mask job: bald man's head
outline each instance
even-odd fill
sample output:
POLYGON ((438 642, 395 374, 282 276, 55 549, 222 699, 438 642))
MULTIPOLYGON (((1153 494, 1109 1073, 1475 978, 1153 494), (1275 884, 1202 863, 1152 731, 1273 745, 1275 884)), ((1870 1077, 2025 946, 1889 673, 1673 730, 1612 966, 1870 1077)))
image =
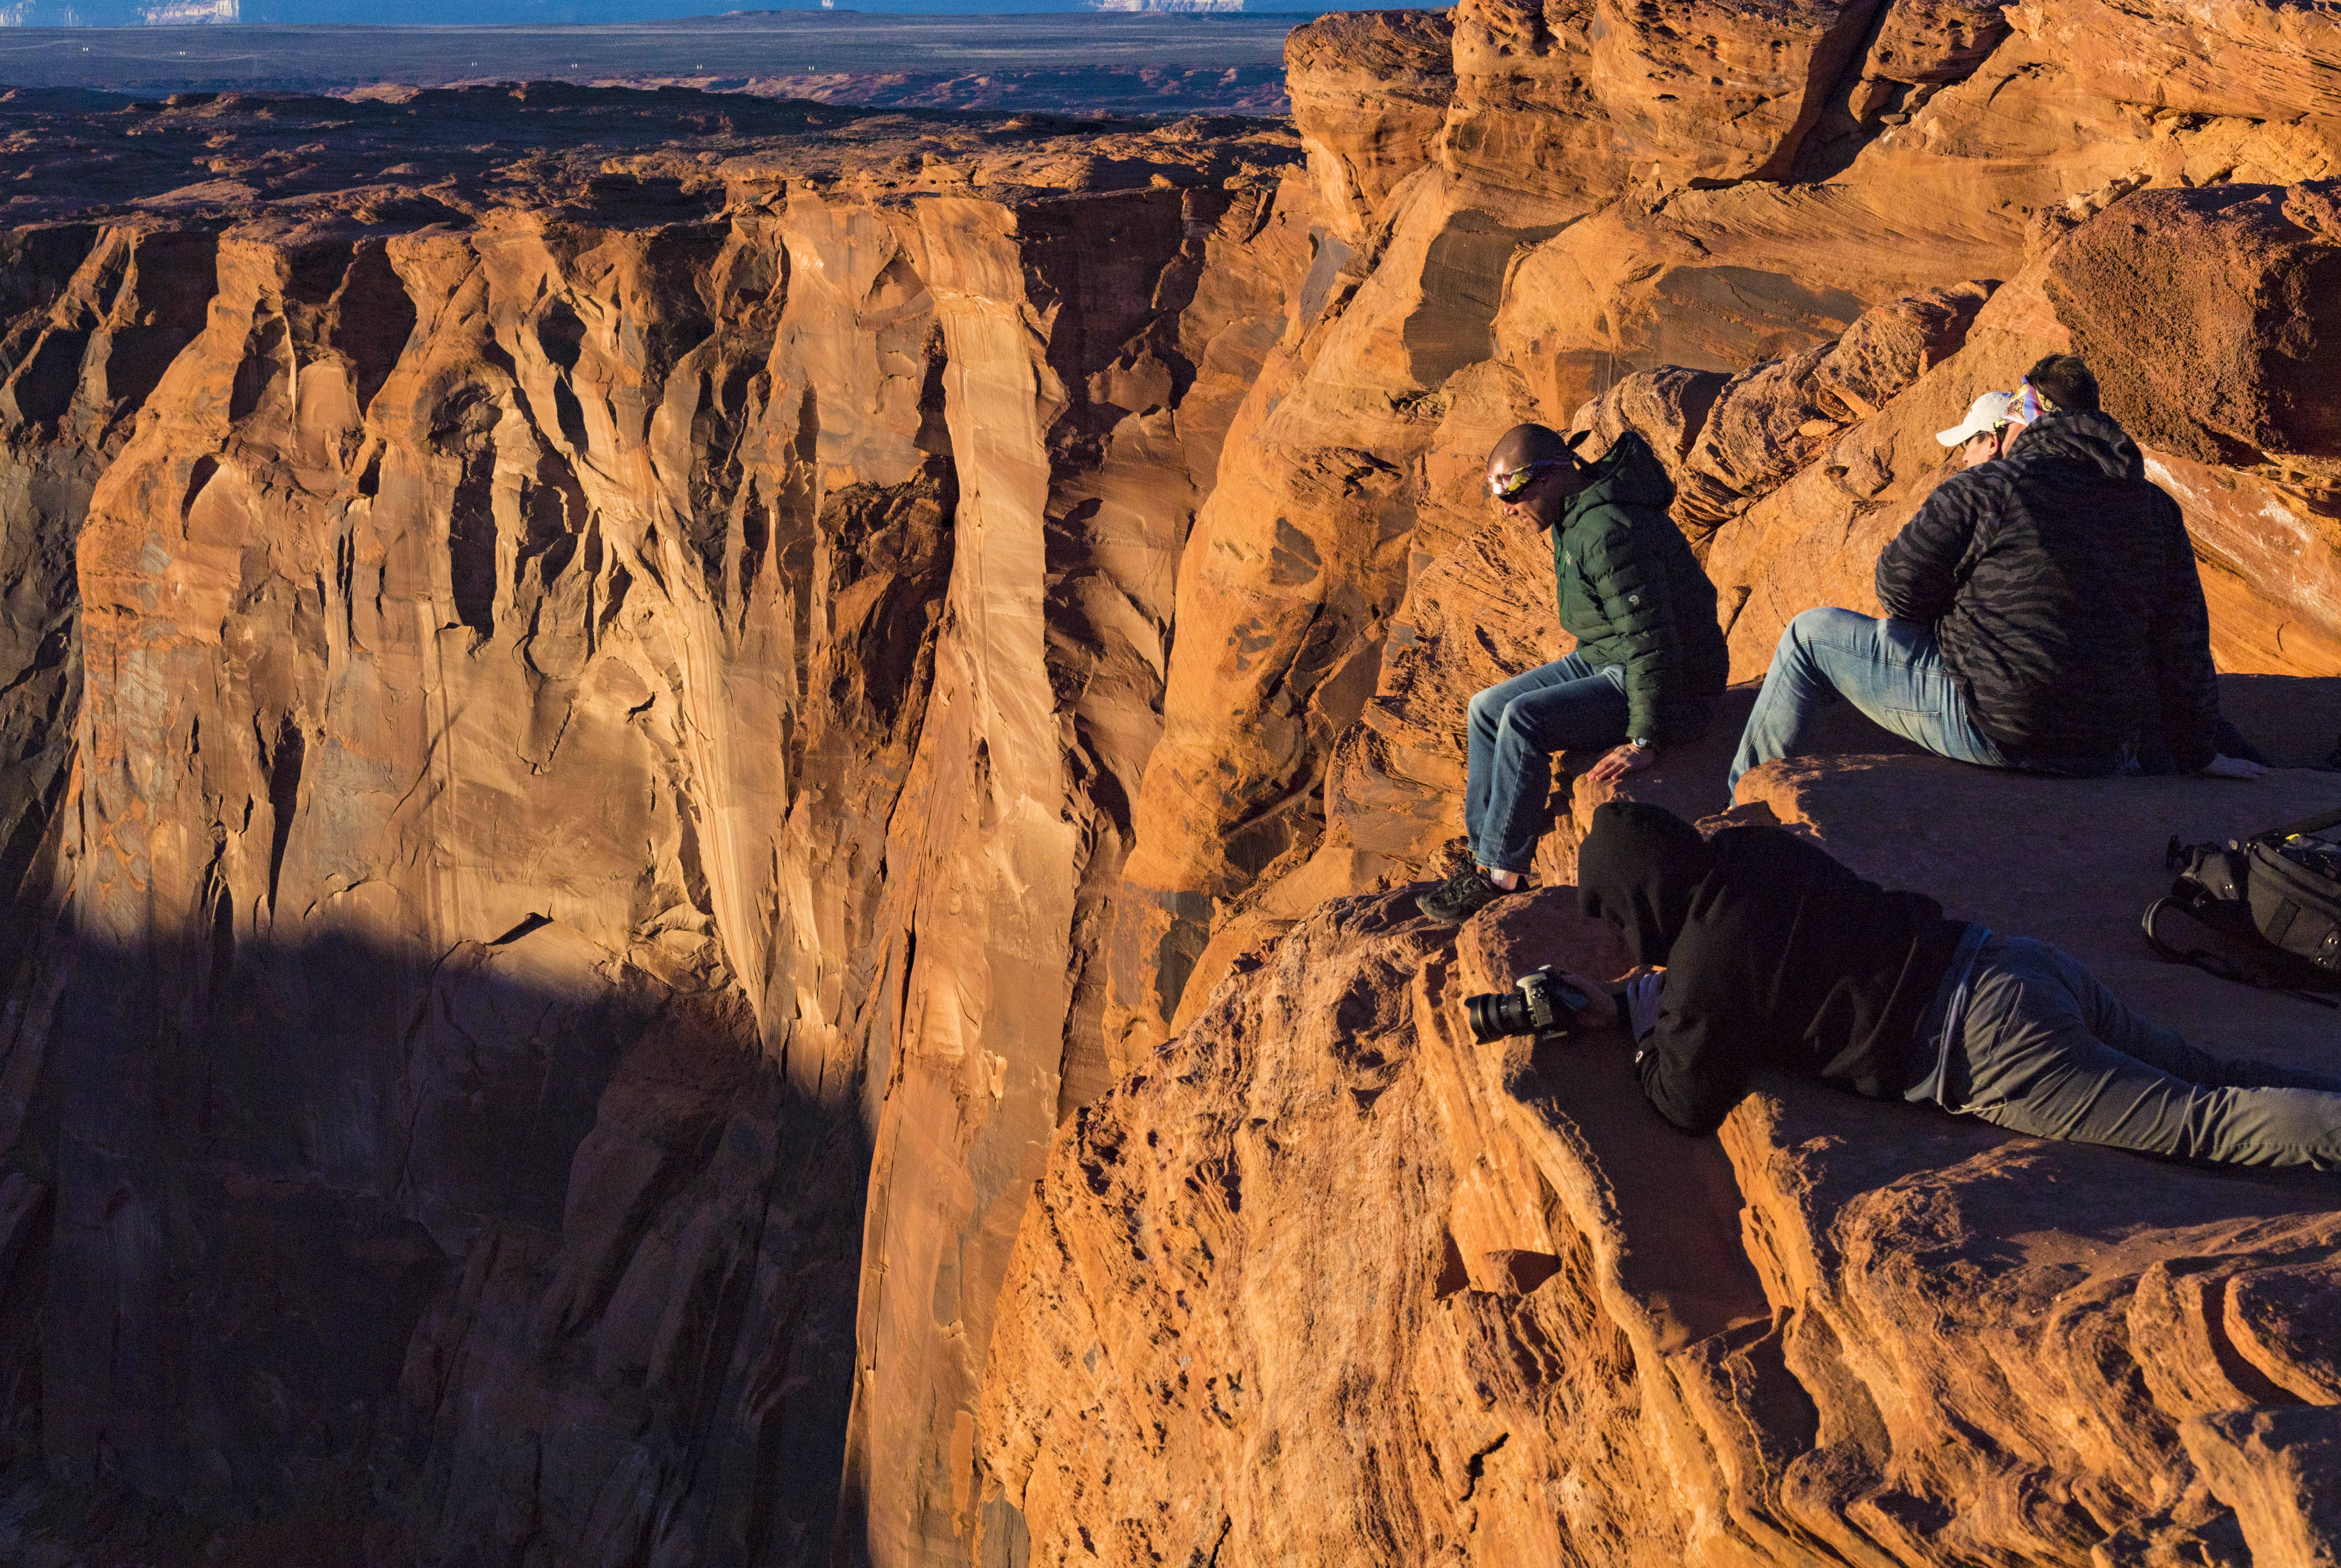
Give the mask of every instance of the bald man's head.
POLYGON ((1488 457, 1487 474, 1489 491, 1509 512, 1527 514, 1545 528, 1558 521, 1561 505, 1584 486, 1580 466, 1565 437, 1542 424, 1524 423, 1511 428, 1499 440, 1488 457))
POLYGON ((1509 472, 1539 462, 1561 461, 1573 464, 1574 457, 1565 438, 1550 428, 1536 423, 1524 423, 1514 426, 1499 438, 1488 457, 1489 472, 1509 472))

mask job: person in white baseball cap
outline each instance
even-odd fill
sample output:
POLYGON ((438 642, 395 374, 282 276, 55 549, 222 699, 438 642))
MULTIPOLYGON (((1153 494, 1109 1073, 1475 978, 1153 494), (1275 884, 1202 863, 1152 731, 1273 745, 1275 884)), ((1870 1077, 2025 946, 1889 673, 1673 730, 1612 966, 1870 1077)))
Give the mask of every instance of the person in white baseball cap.
POLYGON ((2004 455, 2007 445, 2025 425, 2019 393, 1986 392, 1973 402, 1963 422, 1938 433, 1937 439, 1942 446, 1959 450, 1962 468, 1972 468, 2004 455))
POLYGON ((2143 452, 2102 405, 2096 375, 2074 354, 2049 354, 2033 365, 2015 393, 1986 392, 1938 442, 1962 453, 1962 471, 1944 477, 1879 556, 1873 582, 1884 620, 1832 606, 1803 610, 1785 629, 1728 775, 1733 798, 1748 770, 1797 752, 1811 714, 1840 699, 1926 751, 1974 765, 2080 778, 2151 771, 2257 779, 2266 767, 2227 747, 2250 744, 2221 719, 2204 591, 2178 504, 2147 478, 2143 452))

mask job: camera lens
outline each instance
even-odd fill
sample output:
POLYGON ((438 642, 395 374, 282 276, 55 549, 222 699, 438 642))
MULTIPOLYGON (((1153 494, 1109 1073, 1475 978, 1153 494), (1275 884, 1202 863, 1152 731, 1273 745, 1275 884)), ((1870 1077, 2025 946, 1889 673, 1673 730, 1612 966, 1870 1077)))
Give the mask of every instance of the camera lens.
POLYGON ((1517 991, 1506 993, 1491 993, 1471 997, 1466 999, 1467 1013, 1474 1036, 1481 1043, 1489 1043, 1504 1037, 1532 1032, 1534 1027, 1527 999, 1517 991))

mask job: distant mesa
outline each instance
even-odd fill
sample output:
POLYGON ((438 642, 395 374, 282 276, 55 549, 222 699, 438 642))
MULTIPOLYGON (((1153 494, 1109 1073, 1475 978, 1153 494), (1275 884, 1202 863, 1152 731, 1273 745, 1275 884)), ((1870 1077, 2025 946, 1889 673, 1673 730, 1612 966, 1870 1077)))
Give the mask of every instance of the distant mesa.
POLYGON ((1102 12, 1134 13, 1141 12, 1151 13, 1225 14, 1239 13, 1243 10, 1243 0, 1083 0, 1088 8, 1102 12))

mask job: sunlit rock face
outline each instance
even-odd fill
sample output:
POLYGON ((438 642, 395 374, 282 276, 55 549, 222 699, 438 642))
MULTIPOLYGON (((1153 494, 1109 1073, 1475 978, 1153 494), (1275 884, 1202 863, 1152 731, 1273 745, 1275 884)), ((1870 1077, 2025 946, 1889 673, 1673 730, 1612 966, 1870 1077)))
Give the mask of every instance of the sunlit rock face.
MULTIPOLYGON (((1534 960, 1617 965, 1560 891, 1508 904, 1458 936, 1417 921, 1405 890, 1452 851, 1469 693, 1562 651, 1544 542, 1490 514, 1480 461, 1517 421, 1650 441, 1712 577, 1742 680, 1801 609, 1870 600, 1873 558, 1947 470, 1933 433, 2047 352, 2084 352, 2196 536, 2230 716, 2285 766, 2267 787, 1984 779, 1840 720, 1816 758, 1749 776, 1738 811, 1801 826, 1865 871, 2072 947, 2140 1004, 2232 1048, 2318 1060, 2320 1023, 2145 961, 2130 935, 2170 832, 2225 837, 2307 812, 2341 722, 2333 325, 2336 28, 2321 11, 2067 14, 1939 4, 1524 7, 1326 17, 1290 41, 1293 123, 1002 120, 533 84, 367 103, 233 95, 128 107, 47 94, 0 98, 13 224, 0 243, 0 889, 8 919, 0 1050, 0 1425, 14 1465, 0 1543, 63 1562, 661 1564, 1387 1562, 2278 1562, 2333 1550, 2317 1484, 2337 1393, 2316 1314, 2340 1232, 2324 1187, 2182 1172, 1768 1082, 1711 1144, 1679 1142, 1640 1107, 1617 1049, 1508 1054, 1469 1045, 1457 1004, 1534 960)), ((1745 695, 1631 792, 1711 814, 1745 695)), ((1593 790, 1556 794, 1539 880, 1565 886, 1593 790)))
MULTIPOLYGON (((7 839, 13 911, 6 1107, 11 1434, 53 1478, 228 1520, 257 1510, 325 1555, 366 1549, 456 1560, 811 1563, 947 1551, 970 1505, 966 1423, 1013 1229, 1059 1117, 1103 1087, 1101 940, 1161 703, 1177 556, 1239 401, 1286 323, 1288 282, 1305 271, 1306 189, 1270 179, 1296 153, 1277 130, 1081 134, 831 115, 828 135, 691 143, 654 126, 655 168, 618 166, 629 127, 547 131, 536 169, 409 166, 384 189, 251 199, 201 189, 16 233, 9 376, 7 839)), ((280 100, 144 113, 145 135, 203 134, 253 158, 349 105, 280 100)), ((493 95, 439 94, 442 109, 494 119, 493 95)))
MULTIPOLYGON (((2330 1456, 2341 1417, 2331 1293, 2341 1274, 2341 1211, 2330 1176, 2215 1174, 2081 1146, 2013 1137, 1930 1107, 1866 1101, 1810 1083, 1762 1076, 1716 1138, 1684 1137, 1644 1106, 1623 1034, 1476 1044, 1461 1003, 1548 962, 1609 979, 1629 967, 1614 930, 1581 917, 1567 887, 1505 899, 1457 930, 1421 918, 1408 890, 1327 900, 1270 948, 1240 958, 1177 1037, 1063 1130, 1019 1242, 977 1430, 1035 1563, 1380 1560, 1452 1563, 1738 1564, 2311 1561, 2332 1542, 2330 1456)), ((2254 797, 2178 779, 2097 782, 1997 778, 1929 757, 1840 755, 1751 774, 1743 817, 1791 823, 1869 877, 1937 890, 1958 915, 2057 941, 2137 1005, 2200 1038, 2297 1066, 2333 1061, 2325 1010, 2287 997, 2240 1011, 2231 985, 2152 960, 2134 938, 2135 915, 2167 881, 2152 851, 2166 829, 2212 839, 2333 799, 2332 775, 2286 769, 2254 797)), ((2322 690, 2318 722, 2341 725, 2341 697, 2322 690)))
MULTIPOLYGON (((1812 832, 1859 869, 2079 953, 2137 1004, 2218 1049, 2334 1065, 2326 1013, 2151 962, 2134 922, 2164 885, 2167 837, 2229 838, 2330 804, 2341 649, 2327 337, 2341 126, 2327 95, 2341 31, 2321 12, 2050 16, 2034 7, 1527 8, 1462 4, 1452 14, 1452 92, 1442 128, 1411 154, 1393 136, 1444 84, 1417 32, 1350 16, 1298 34, 1287 51, 1297 116, 1329 213, 1309 288, 1324 300, 1292 352, 1268 362, 1188 547, 1161 742, 1147 767, 1112 954, 1122 1080, 1062 1130, 1021 1243, 975 1430, 1016 1548, 1042 1562, 2261 1562, 2330 1552, 2331 1388, 2310 1298, 2341 1257, 2331 1184, 2198 1174, 1770 1083, 1707 1146, 1681 1142, 1639 1103, 1614 1043, 1560 1058, 1471 1047, 1457 1001, 1541 961, 1615 962, 1559 894, 1506 906, 1455 936, 1424 927, 1404 889, 1460 852, 1463 709, 1471 692, 1563 651, 1542 541, 1489 514, 1479 470, 1494 435, 1523 418, 1587 432, 1589 453, 1635 430, 1677 479, 1675 517, 1715 577, 1738 680, 1760 677, 1789 618, 1820 603, 1873 611, 1874 559, 1950 468, 1935 433, 2048 352, 2086 354, 2195 535, 2228 713, 2280 766, 2256 791, 2191 780, 2084 789, 1975 776, 1839 714, 1813 761, 1751 774, 1738 810, 1812 832)), ((1718 811, 1745 690, 1708 735, 1628 786, 1696 819, 1718 811)), ((1585 814, 1603 791, 1556 798, 1538 875, 1566 885, 1585 814)))
MULTIPOLYGON (((1873 560, 1948 469, 1933 434, 2047 352, 2079 352, 2104 367, 2107 407, 2131 426, 2197 537, 2223 669, 2294 674, 2341 674, 2341 608, 2329 581, 2341 536, 2334 470, 2327 277, 2341 253, 2332 214, 2341 136, 2326 79, 2341 30, 2324 14, 2226 12, 2205 62, 2144 84, 2085 34, 2025 7, 1526 8, 1465 3, 1452 11, 1452 91, 1443 124, 1410 161, 1391 135, 1439 86, 1423 30, 1350 16, 1311 25, 1287 45, 1297 116, 1330 219, 1309 286, 1325 301, 1293 354, 1270 359, 1247 405, 1258 436, 1230 449, 1190 545, 1161 739, 1144 777, 1114 954, 1116 1017, 1131 1042, 1167 1038, 1235 956, 1330 897, 1414 878, 1460 828, 1462 706, 1471 691, 1564 650, 1539 543, 1489 514, 1479 464, 1494 436, 1519 419, 1649 440, 1678 480, 1677 520, 1708 559, 1742 680, 1760 675, 1786 620, 1817 603, 1870 610, 1873 560), (2300 61, 2259 70, 2282 33, 2300 61)), ((2121 24, 2172 50, 2181 22, 2143 13, 2121 24)))

